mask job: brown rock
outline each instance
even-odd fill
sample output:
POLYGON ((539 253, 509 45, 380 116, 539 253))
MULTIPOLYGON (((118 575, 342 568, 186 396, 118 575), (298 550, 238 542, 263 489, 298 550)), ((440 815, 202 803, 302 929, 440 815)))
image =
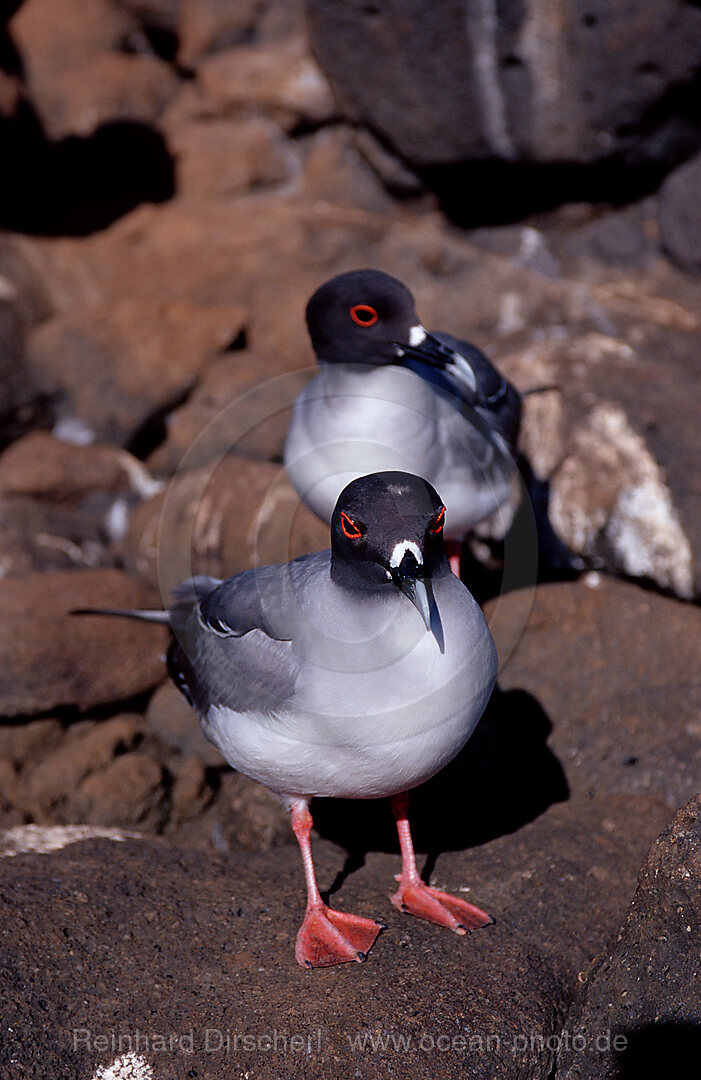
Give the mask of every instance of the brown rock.
POLYGON ((42 116, 46 107, 47 116, 51 118, 54 96, 54 84, 64 73, 76 70, 93 59, 100 51, 119 48, 122 39, 136 24, 123 9, 107 0, 86 0, 81 5, 80 18, 75 18, 75 8, 71 0, 26 0, 11 20, 10 27, 12 38, 22 58, 22 64, 33 101, 42 116))
POLYGON ((566 1021, 570 1042, 559 1051, 557 1080, 603 1080, 620 1076, 647 1077, 658 1075, 669 1065, 670 1055, 679 1060, 694 1047, 701 1017, 701 995, 698 988, 698 943, 701 926, 701 796, 697 796, 680 809, 670 825, 652 847, 642 867, 637 889, 627 916, 613 944, 594 965, 566 1021))
POLYGON ((333 128, 323 128, 313 136, 308 147, 302 175, 302 188, 305 196, 313 200, 323 200, 332 203, 360 207, 375 213, 382 213, 390 210, 392 201, 376 174, 368 165, 357 149, 353 134, 341 126, 333 128))
POLYGON ((147 27, 156 28, 170 32, 175 33, 177 25, 177 19, 182 0, 118 0, 119 6, 131 13, 147 27))
POLYGON ((288 131, 300 123, 317 125, 333 118, 336 110, 328 85, 320 70, 308 52, 304 38, 294 38, 261 46, 239 46, 227 49, 204 60, 198 69, 197 78, 205 98, 218 115, 231 115, 251 107, 264 110, 288 131))
POLYGON ((190 389, 212 352, 219 351, 236 338, 245 321, 244 311, 240 308, 182 302, 160 304, 134 297, 119 302, 110 309, 85 309, 45 323, 31 335, 28 346, 32 368, 46 388, 61 396, 56 408, 59 415, 78 416, 106 441, 124 441, 133 436, 153 412, 164 407, 190 389))
POLYGON ((79 821, 97 825, 136 826, 151 829, 158 827, 165 820, 165 793, 162 785, 163 771, 158 761, 148 753, 137 751, 122 754, 109 762, 103 768, 87 777, 81 784, 72 801, 74 817, 79 821))
POLYGON ((135 122, 153 125, 179 87, 179 80, 169 65, 154 56, 133 54, 104 50, 93 55, 80 65, 60 71, 38 96, 38 105, 47 134, 55 140, 72 136, 89 137, 102 125, 108 123, 135 122))
POLYGON ((701 771, 701 730, 698 719, 701 690, 697 656, 701 614, 697 608, 597 574, 579 582, 539 586, 536 591, 520 590, 500 597, 485 608, 500 654, 499 686, 506 691, 523 690, 535 698, 555 726, 548 743, 563 767, 573 797, 586 799, 591 792, 609 792, 621 798, 648 797, 672 810, 695 793, 701 771))
POLYGON ((91 510, 73 506, 57 505, 26 497, 0 496, 0 566, 2 575, 15 577, 37 570, 60 570, 111 565, 115 562, 104 530, 102 519, 108 507, 99 505, 91 510))
POLYGON ((217 460, 229 452, 265 460, 281 460, 294 399, 313 372, 307 370, 289 371, 284 357, 261 357, 247 350, 217 358, 208 367, 200 383, 184 405, 170 413, 166 421, 167 437, 148 459, 148 466, 156 473, 173 473, 178 467, 195 468, 217 460))
POLYGON ((284 3, 266 3, 261 0, 119 0, 120 5, 133 13, 149 31, 155 30, 164 31, 179 41, 178 62, 186 67, 195 67, 207 53, 243 41, 265 41, 274 40, 305 32, 305 20, 302 0, 288 0, 284 3))
POLYGON ((138 506, 133 514, 125 544, 125 558, 128 566, 154 584, 158 581, 165 596, 174 586, 196 572, 226 577, 255 565, 284 562, 306 552, 328 548, 328 527, 301 505, 281 466, 236 456, 225 456, 207 468, 186 470, 178 474, 165 493, 138 506))
MULTIPOLYGON (((556 1042, 578 973, 598 949, 623 910, 621 892, 631 885, 642 841, 634 832, 643 819, 634 805, 627 808, 629 828, 609 833, 597 855, 598 873, 583 879, 579 867, 591 864, 591 836, 599 824, 600 806, 593 799, 585 816, 582 806, 560 806, 531 825, 484 848, 440 857, 433 878, 440 887, 465 891, 496 914, 496 925, 463 939, 395 911, 388 901, 399 856, 372 851, 332 898, 338 908, 385 919, 389 925, 365 963, 305 974, 294 962, 293 945, 304 907, 303 876, 295 847, 229 858, 174 849, 157 841, 85 841, 49 855, 20 854, 0 862, 3 919, 12 948, 13 983, 5 981, 7 1027, 13 1030, 44 1001, 43 1020, 31 1042, 6 1040, 0 1050, 0 1066, 11 1056, 22 1064, 41 1053, 42 1067, 59 1076, 67 1064, 89 1077, 99 1062, 110 1065, 117 1053, 82 1045, 68 1048, 57 1032, 68 1013, 72 1026, 98 1032, 152 1030, 154 1014, 165 1031, 192 1032, 193 1044, 174 1048, 175 1069, 201 1071, 213 1080, 231 1076, 231 1058, 225 1046, 205 1048, 206 1029, 270 1033, 301 1036, 307 1076, 350 1075, 370 1051, 354 1049, 352 1039, 388 1037, 372 1054, 373 1073, 390 1070, 397 1079, 464 1076, 466 1064, 475 1080, 502 1075, 544 1080, 552 1072, 556 1042), (232 969, 236 972, 237 994, 231 994, 232 969), (203 984, 210 1012, 203 1016, 203 984), (391 1036, 408 1040, 396 1050, 391 1036), (226 1008, 226 1025, 215 1022, 226 1008), (79 941, 82 968, 75 966, 79 941), (119 998, 107 989, 119 985, 119 998)), ((246 1053, 261 1080, 276 1079, 289 1068, 291 1048, 280 1045, 246 1053)), ((328 887, 344 865, 344 852, 331 844, 314 841, 321 888, 328 887)), ((139 1051, 148 1064, 158 1061, 150 1047, 139 1051)))
POLYGON ((62 726, 59 720, 54 717, 27 722, 13 723, 6 722, 0 725, 0 757, 7 759, 18 765, 31 767, 35 760, 42 757, 57 746, 62 738, 62 726))
POLYGON ((170 795, 170 804, 169 825, 179 826, 186 821, 200 818, 203 811, 211 800, 213 793, 207 781, 205 766, 196 757, 186 757, 179 764, 170 795))
POLYGON ((76 446, 56 438, 47 432, 36 431, 15 442, 0 455, 0 496, 25 496, 46 498, 52 501, 74 503, 92 491, 131 491, 130 475, 135 475, 144 468, 139 461, 124 451, 109 445, 76 446))
POLYGON ((261 0, 237 0, 233 3, 229 0, 181 0, 178 12, 178 32, 179 40, 178 61, 186 67, 196 68, 200 61, 209 53, 250 40, 262 7, 261 0))
POLYGON ((222 779, 222 836, 227 847, 232 850, 263 851, 282 845, 288 845, 292 842, 289 815, 280 797, 244 775, 227 770, 222 779))
POLYGON ((0 756, 0 814, 3 827, 8 828, 24 823, 26 818, 19 805, 21 799, 19 794, 20 780, 17 769, 12 761, 0 756))
POLYGON ((32 425, 43 419, 45 408, 41 391, 28 368, 25 357, 24 330, 22 319, 14 304, 0 298, 0 448, 21 435, 32 425))
POLYGON ((323 202, 312 205, 294 199, 291 193, 261 191, 252 199, 211 200, 175 199, 160 207, 142 206, 110 228, 85 238, 34 242, 33 254, 55 305, 62 311, 81 309, 88 294, 96 308, 111 309, 125 298, 149 296, 153 305, 183 301, 188 304, 243 306, 247 309, 246 329, 249 345, 265 355, 280 355, 292 368, 310 364, 313 360, 304 320, 304 308, 315 287, 340 269, 397 262, 411 265, 413 243, 418 242, 412 233, 396 258, 383 257, 380 242, 390 229, 392 218, 349 207, 336 207, 323 202), (277 252, 271 262, 270 250, 277 252))
POLYGON ((86 0, 81 6, 81 19, 75 19, 75 10, 70 0, 24 0, 10 23, 10 30, 16 46, 22 53, 31 80, 35 70, 48 80, 58 71, 78 66, 81 62, 90 58, 97 49, 118 47, 121 36, 134 25, 128 15, 109 0, 86 0))
POLYGON ((176 183, 178 192, 183 195, 210 198, 228 198, 254 188, 258 189, 279 183, 289 178, 294 157, 278 126, 260 116, 240 119, 200 119, 173 124, 168 140, 169 148, 176 158, 176 183))
POLYGON ((53 312, 45 286, 33 263, 32 243, 23 237, 2 235, 0 239, 0 293, 5 301, 11 303, 24 327, 33 326, 49 317, 53 312))
POLYGON ((81 783, 92 774, 108 765, 117 753, 130 749, 137 740, 139 730, 138 719, 127 714, 102 722, 86 721, 73 726, 59 746, 43 756, 38 765, 32 769, 29 763, 28 795, 33 809, 33 817, 47 821, 46 814, 51 811, 51 820, 58 820, 64 823, 75 819, 71 809, 56 817, 57 806, 71 804, 81 783))
POLYGON ((188 758, 193 758, 204 765, 214 767, 223 765, 224 761, 218 749, 203 735, 198 718, 183 696, 171 682, 166 682, 159 687, 149 701, 145 717, 147 728, 162 744, 188 758))
POLYGON ((22 83, 19 76, 0 70, 0 117, 3 121, 14 119, 17 113, 22 97, 22 83))
POLYGON ((163 676, 162 654, 167 637, 163 629, 126 620, 70 615, 71 609, 97 606, 134 607, 160 606, 152 591, 118 570, 100 569, 31 574, 4 582, 0 597, 0 715, 34 714, 60 706, 73 706, 80 709, 130 698, 153 687, 163 676))
POLYGON ((123 535, 130 506, 146 495, 151 495, 160 488, 139 460, 122 449, 105 445, 75 446, 44 432, 34 432, 12 444, 0 458, 0 564, 3 574, 16 576, 31 570, 105 566, 114 564, 114 555, 110 550, 111 541, 123 535))

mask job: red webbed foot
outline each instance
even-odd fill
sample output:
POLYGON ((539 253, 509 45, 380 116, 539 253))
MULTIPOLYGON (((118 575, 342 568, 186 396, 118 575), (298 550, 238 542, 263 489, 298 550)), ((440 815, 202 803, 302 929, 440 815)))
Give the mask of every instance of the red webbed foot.
POLYGON ((324 967, 351 961, 362 962, 385 926, 371 919, 337 911, 323 905, 308 908, 296 939, 295 955, 298 963, 308 968, 324 967))
POLYGON ((395 878, 399 883, 399 889, 390 898, 393 905, 403 911, 435 924, 448 927, 457 933, 463 935, 475 929, 491 924, 494 920, 483 910, 457 897, 427 885, 419 877, 407 814, 408 800, 406 793, 400 793, 392 797, 392 808, 396 821, 402 857, 402 873, 395 878))
POLYGON ((427 885, 422 881, 416 882, 402 882, 396 893, 390 898, 393 905, 403 911, 423 920, 452 929, 455 933, 463 935, 475 929, 491 924, 494 919, 481 909, 457 897, 427 885))

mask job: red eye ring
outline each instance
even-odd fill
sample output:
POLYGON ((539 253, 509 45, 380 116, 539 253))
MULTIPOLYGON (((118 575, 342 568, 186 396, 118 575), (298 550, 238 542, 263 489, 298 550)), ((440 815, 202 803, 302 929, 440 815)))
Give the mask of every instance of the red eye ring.
POLYGON ((444 505, 439 511, 429 530, 434 535, 442 532, 444 525, 446 509, 444 505))
POLYGON ((341 527, 343 532, 346 537, 353 540, 357 540, 362 537, 362 533, 360 529, 345 512, 341 512, 341 527))
POLYGON ((373 307, 363 304, 354 305, 350 310, 350 314, 353 321, 358 325, 362 327, 368 327, 373 325, 378 321, 379 317, 378 313, 373 307))

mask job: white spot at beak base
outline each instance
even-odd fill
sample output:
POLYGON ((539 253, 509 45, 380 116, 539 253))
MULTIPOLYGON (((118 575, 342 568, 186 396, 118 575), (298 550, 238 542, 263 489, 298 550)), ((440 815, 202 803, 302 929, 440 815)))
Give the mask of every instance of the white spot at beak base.
POLYGON ((423 563, 423 558, 420 550, 418 546, 415 542, 408 540, 402 540, 397 543, 393 549, 390 559, 390 567, 394 568, 398 567, 407 551, 411 551, 420 567, 423 563))

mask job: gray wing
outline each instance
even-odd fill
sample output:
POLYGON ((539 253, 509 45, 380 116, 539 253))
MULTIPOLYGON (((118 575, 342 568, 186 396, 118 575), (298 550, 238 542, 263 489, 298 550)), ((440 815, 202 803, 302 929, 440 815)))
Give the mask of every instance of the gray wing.
POLYGON ((170 623, 176 639, 168 655, 169 670, 177 686, 203 717, 211 706, 220 705, 236 711, 276 712, 294 693, 297 669, 291 643, 299 615, 298 590, 323 557, 328 562, 328 553, 322 552, 279 566, 267 566, 247 571, 223 582, 204 578, 191 579, 176 590, 170 623))

